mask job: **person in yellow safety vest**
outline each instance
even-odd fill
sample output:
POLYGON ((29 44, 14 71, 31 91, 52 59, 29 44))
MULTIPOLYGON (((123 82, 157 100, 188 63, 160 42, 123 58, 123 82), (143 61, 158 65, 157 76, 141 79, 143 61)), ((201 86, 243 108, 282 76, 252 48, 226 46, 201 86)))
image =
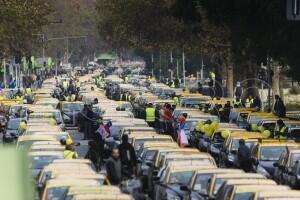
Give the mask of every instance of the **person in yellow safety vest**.
POLYGON ((120 93, 120 101, 122 101, 123 97, 123 93, 120 93))
POLYGON ((16 99, 18 101, 24 100, 23 99, 23 97, 22 96, 18 96, 17 94, 16 99))
POLYGON ((51 118, 49 122, 49 126, 50 125, 54 126, 57 125, 57 123, 55 119, 53 118, 51 118))
POLYGON ((22 120, 19 125, 18 130, 19 134, 21 134, 25 132, 27 128, 27 122, 24 120, 22 120))
POLYGON ((125 95, 125 101, 128 101, 128 92, 126 92, 125 95))
POLYGON ((177 106, 180 104, 178 96, 174 95, 173 99, 175 103, 176 107, 177 106))
POLYGON ((242 103, 241 99, 237 98, 233 99, 233 104, 236 105, 240 106, 242 103))
POLYGON ((210 78, 213 80, 215 80, 216 76, 214 72, 210 72, 210 78))
POLYGON ((26 88, 25 91, 26 96, 31 96, 32 94, 32 89, 30 88, 26 88))
POLYGON ((63 85, 64 90, 67 90, 69 85, 69 82, 66 80, 64 80, 62 85, 63 85))
POLYGON ((171 88, 175 88, 175 84, 174 80, 171 80, 170 88, 171 86, 171 88))
POLYGON ((250 97, 246 99, 245 103, 245 107, 250 108, 253 103, 254 103, 254 98, 253 100, 252 96, 248 96, 250 97))
POLYGON ((275 131, 275 137, 281 140, 285 140, 289 137, 287 137, 288 128, 280 118, 278 121, 277 119, 277 125, 275 131))
POLYGON ((128 83, 129 78, 127 77, 129 76, 125 76, 125 80, 124 78, 126 84, 127 83, 128 83))
POLYGON ((154 127, 155 123, 155 109, 153 108, 153 104, 149 103, 146 109, 146 121, 150 127, 154 127))
POLYGON ((69 140, 71 139, 67 139, 66 146, 64 152, 63 152, 65 160, 66 159, 74 159, 78 158, 78 155, 76 151, 75 145, 73 143, 69 144, 68 145, 68 140, 69 140))
POLYGON ((129 92, 128 96, 128 100, 130 103, 132 96, 129 92))

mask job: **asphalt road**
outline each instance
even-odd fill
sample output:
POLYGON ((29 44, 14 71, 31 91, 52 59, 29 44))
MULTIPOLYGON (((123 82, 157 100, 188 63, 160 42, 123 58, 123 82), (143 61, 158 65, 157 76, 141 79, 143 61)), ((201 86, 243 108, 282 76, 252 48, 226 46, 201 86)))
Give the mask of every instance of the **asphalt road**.
POLYGON ((76 148, 78 154, 80 158, 84 158, 88 150, 88 140, 83 140, 84 135, 83 134, 82 132, 78 132, 78 130, 67 130, 69 129, 65 130, 70 134, 73 140, 73 142, 79 142, 80 144, 81 145, 77 147, 77 150, 76 148))

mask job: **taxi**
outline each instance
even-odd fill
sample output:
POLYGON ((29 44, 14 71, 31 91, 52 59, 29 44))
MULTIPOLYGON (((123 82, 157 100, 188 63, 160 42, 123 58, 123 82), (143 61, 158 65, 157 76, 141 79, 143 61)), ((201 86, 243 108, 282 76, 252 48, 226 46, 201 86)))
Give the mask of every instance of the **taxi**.
POLYGON ((258 139, 262 139, 263 137, 263 135, 258 133, 240 132, 233 132, 235 133, 231 133, 229 137, 227 137, 223 144, 223 146, 221 149, 221 151, 219 161, 219 165, 228 167, 229 166, 234 166, 235 163, 234 162, 236 159, 237 151, 239 147, 239 141, 240 139, 244 139, 245 140, 245 144, 251 149, 258 141, 258 139))
POLYGON ((173 140, 173 138, 172 137, 168 135, 150 134, 133 134, 129 135, 129 140, 132 145, 136 151, 137 152, 138 152, 141 146, 144 142, 152 142, 150 141, 156 142, 154 141, 161 142, 172 142, 173 140))
POLYGON ((40 136, 45 135, 54 136, 58 139, 56 140, 59 140, 64 137, 65 138, 69 139, 70 138, 71 138, 68 132, 61 132, 63 131, 58 132, 52 131, 54 132, 50 131, 52 132, 32 132, 24 134, 25 135, 42 135, 40 136))
POLYGON ((207 151, 212 155, 217 162, 218 162, 219 157, 221 150, 221 149, 226 138, 227 137, 224 137, 222 133, 225 132, 230 133, 228 134, 235 132, 241 132, 245 131, 244 129, 236 128, 220 128, 216 130, 215 130, 211 137, 208 143, 207 151))
POLYGON ((266 119, 277 119, 278 117, 272 113, 260 112, 253 112, 249 114, 247 118, 248 129, 252 131, 257 131, 257 125, 261 120, 266 119))
POLYGON ((54 109, 56 109, 58 107, 59 101, 58 99, 52 98, 41 98, 37 101, 36 101, 34 105, 46 106, 50 106, 54 109))
POLYGON ((27 126, 26 132, 28 133, 37 132, 50 132, 48 131, 55 132, 60 132, 62 131, 60 127, 56 126, 46 125, 46 126, 44 125, 42 126, 27 126))
POLYGON ((151 132, 152 134, 153 130, 155 133, 155 129, 152 127, 145 127, 127 126, 128 127, 123 127, 120 133, 121 137, 123 134, 127 134, 129 135, 135 132, 146 132, 144 133, 151 132))
POLYGON ((253 200, 288 200, 299 200, 300 198, 300 192, 298 191, 293 190, 286 192, 278 191, 272 190, 274 191, 262 191, 256 194, 254 198, 250 199, 253 200))
POLYGON ((43 168, 49 164, 54 160, 59 159, 64 159, 63 152, 44 151, 38 151, 36 152, 31 152, 28 154, 30 162, 30 168, 32 172, 32 176, 35 180, 37 178, 40 172, 43 168))
POLYGON ((28 150, 32 144, 33 143, 39 141, 57 141, 57 137, 49 135, 23 135, 19 137, 17 141, 17 149, 26 150, 28 150))
POLYGON ((75 195, 84 194, 121 194, 121 190, 116 186, 110 186, 105 185, 101 186, 78 186, 70 187, 68 191, 67 196, 65 199, 66 200, 72 200, 75 195))
POLYGON ((74 179, 66 178, 62 178, 60 179, 54 179, 47 181, 45 188, 42 195, 41 200, 56 199, 64 199, 65 196, 69 188, 73 186, 95 186, 99 185, 99 181, 92 179, 74 179))
POLYGON ((94 173, 96 174, 90 173, 83 173, 79 174, 76 172, 70 173, 62 171, 57 171, 54 173, 52 173, 51 179, 61 179, 71 177, 75 179, 79 179, 84 180, 88 179, 91 180, 97 180, 101 186, 104 182, 106 177, 102 174, 100 174, 94 173))
POLYGON ((226 199, 230 200, 239 199, 251 199, 255 196, 260 192, 265 191, 280 191, 283 193, 289 193, 290 191, 289 187, 285 186, 282 186, 274 185, 274 181, 272 184, 272 181, 268 180, 248 180, 250 184, 246 184, 247 180, 243 180, 244 184, 239 184, 239 182, 236 183, 238 184, 232 184, 229 182, 232 180, 226 181, 229 183, 222 186, 216 196, 216 199, 226 199), (253 182, 253 184, 250 183, 253 182), (226 188, 226 190, 223 189, 226 188))
POLYGON ((197 170, 204 169, 214 168, 214 166, 208 165, 195 165, 185 166, 179 165, 181 166, 171 166, 166 169, 165 173, 161 176, 157 178, 158 180, 159 181, 155 182, 154 189, 155 199, 158 200, 167 199, 176 198, 176 192, 174 192, 174 190, 178 190, 181 186, 188 185, 189 182, 193 175, 197 170))
POLYGON ((181 188, 179 192, 183 197, 190 198, 190 194, 193 196, 199 195, 203 196, 207 196, 208 195, 207 191, 207 187, 210 181, 214 174, 233 174, 237 173, 239 174, 243 174, 244 172, 243 170, 235 169, 234 169, 212 168, 214 169, 205 169, 197 170, 193 175, 189 183, 187 188, 181 188))
POLYGON ((34 142, 30 148, 29 152, 44 151, 59 151, 63 152, 65 149, 65 147, 59 144, 49 145, 50 144, 42 145, 36 145, 34 142))
POLYGON ((97 200, 128 200, 133 200, 133 199, 130 195, 124 194, 78 194, 73 196, 73 200, 92 200, 90 199, 97 200))
POLYGON ((40 190, 43 189, 47 181, 47 180, 51 179, 52 175, 58 172, 62 173, 64 172, 68 174, 95 174, 95 171, 93 171, 90 165, 85 163, 52 163, 42 169, 38 180, 38 187, 40 190))
POLYGON ((188 95, 183 95, 180 99, 180 106, 183 107, 200 107, 205 104, 208 104, 211 97, 202 95, 200 94, 186 94, 188 95))
POLYGON ((274 178, 278 183, 288 185, 292 188, 299 188, 300 186, 300 181, 297 168, 294 166, 299 163, 300 157, 300 149, 298 149, 286 148, 286 150, 282 152, 278 161, 273 164, 275 168, 274 173, 274 178))
MULTIPOLYGON (((207 187, 207 198, 215 198, 222 184, 226 181, 232 179, 266 179, 266 177, 260 174, 252 173, 236 173, 234 174, 214 174, 209 183, 207 187)), ((194 198, 194 197, 197 199, 201 198, 201 195, 198 194, 194 194, 196 195, 191 197, 194 198)))
POLYGON ((253 171, 264 175, 269 178, 272 178, 275 170, 274 163, 278 162, 282 153, 287 150, 290 149, 300 149, 300 144, 292 141, 267 140, 261 140, 254 146, 251 153, 252 167, 253 171))
POLYGON ((250 179, 252 180, 246 179, 230 179, 223 183, 218 192, 216 196, 216 199, 225 199, 227 196, 228 198, 230 197, 225 195, 228 194, 232 191, 235 191, 238 186, 241 185, 262 185, 262 186, 266 185, 270 185, 277 186, 276 182, 272 180, 264 179, 250 179))

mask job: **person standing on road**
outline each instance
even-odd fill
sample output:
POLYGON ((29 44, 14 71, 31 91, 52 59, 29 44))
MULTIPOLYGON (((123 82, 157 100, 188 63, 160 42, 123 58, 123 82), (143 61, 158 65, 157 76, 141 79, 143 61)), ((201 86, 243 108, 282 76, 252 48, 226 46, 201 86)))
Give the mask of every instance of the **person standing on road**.
POLYGON ((136 171, 137 160, 134 148, 133 147, 128 141, 128 134, 127 136, 126 134, 122 136, 122 142, 118 147, 120 155, 120 157, 122 165, 122 171, 125 176, 132 177, 133 173, 134 175, 136 171))
POLYGON ((275 137, 281 140, 283 140, 287 139, 287 137, 288 127, 284 124, 283 120, 279 119, 278 121, 277 119, 277 125, 275 131, 275 137))
POLYGON ((246 172, 249 172, 251 169, 251 156, 250 149, 249 147, 245 145, 245 141, 244 139, 240 139, 239 142, 239 146, 237 156, 237 165, 246 172))
POLYGON ((91 160, 91 161, 94 165, 96 169, 96 172, 99 172, 101 169, 100 155, 98 149, 97 143, 94 141, 89 141, 88 143, 88 147, 89 147, 88 151, 85 157, 85 159, 87 159, 91 160))
POLYGON ((152 104, 150 103, 149 103, 145 111, 146 111, 146 121, 150 127, 154 127, 155 123, 155 109, 154 109, 152 104))
POLYGON ((122 180, 122 164, 120 158, 119 149, 116 147, 115 146, 112 150, 110 158, 107 160, 106 165, 107 178, 110 184, 113 185, 120 185, 122 180))
POLYGON ((275 114, 279 117, 285 117, 286 113, 286 108, 284 104, 282 99, 281 99, 279 95, 275 95, 275 99, 274 110, 275 114))

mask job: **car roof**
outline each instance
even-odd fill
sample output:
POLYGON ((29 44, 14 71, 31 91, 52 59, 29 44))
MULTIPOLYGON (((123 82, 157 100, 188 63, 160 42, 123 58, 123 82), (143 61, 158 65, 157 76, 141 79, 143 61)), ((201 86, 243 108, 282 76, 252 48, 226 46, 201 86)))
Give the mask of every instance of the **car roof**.
POLYGON ((230 178, 228 179, 233 178, 249 178, 247 177, 252 178, 265 178, 265 176, 261 174, 253 173, 243 173, 241 174, 216 174, 216 178, 230 178))
POLYGON ((100 186, 74 186, 70 187, 68 191, 68 195, 82 194, 87 193, 102 193, 104 194, 109 193, 116 194, 121 193, 121 191, 119 187, 115 186, 102 185, 100 186))
POLYGON ((55 137, 51 135, 23 135, 18 138, 18 142, 23 141, 41 140, 52 140, 57 141, 56 137, 55 137))
MULTIPOLYGON (((290 190, 291 189, 287 186, 271 185, 262 184, 258 184, 256 185, 237 185, 236 193, 254 192, 266 191, 268 190, 271 191, 281 191, 290 190)), ((287 192, 289 193, 291 191, 287 192)))
POLYGON ((35 152, 29 152, 29 154, 27 155, 32 156, 63 156, 63 152, 55 151, 39 151, 35 152))
POLYGON ((259 184, 266 185, 276 185, 278 184, 274 181, 269 179, 230 179, 226 181, 226 185, 261 185, 259 184))
POLYGON ((48 180, 47 183, 47 187, 57 187, 68 186, 85 185, 99 185, 99 182, 97 180, 93 179, 77 179, 66 177, 67 178, 52 179, 48 180))
POLYGON ((124 194, 81 194, 73 196, 73 200, 92 200, 90 199, 97 200, 128 200, 133 200, 133 199, 130 195, 124 194))

